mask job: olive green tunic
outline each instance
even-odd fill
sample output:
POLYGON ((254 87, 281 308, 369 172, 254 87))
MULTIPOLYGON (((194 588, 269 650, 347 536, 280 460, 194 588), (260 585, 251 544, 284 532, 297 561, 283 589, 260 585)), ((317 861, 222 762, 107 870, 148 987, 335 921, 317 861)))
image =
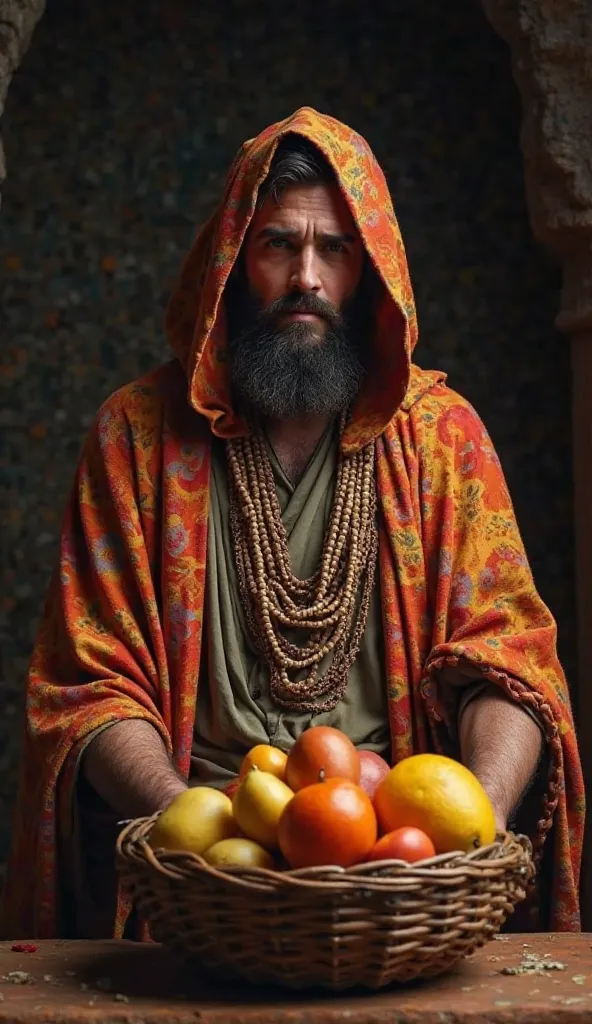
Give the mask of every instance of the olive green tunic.
MULTIPOLYGON (((390 745, 378 576, 373 590, 367 625, 360 649, 352 667, 345 697, 332 711, 318 714, 300 713, 279 708, 270 697, 268 668, 254 647, 247 629, 238 587, 229 518, 228 476, 224 442, 215 439, 212 446, 211 499, 206 571, 206 609, 204 629, 204 648, 199 686, 192 758, 192 781, 222 786, 237 772, 244 754, 257 743, 271 743, 287 751, 309 724, 334 726, 344 731, 357 746, 371 749, 388 758, 390 745)), ((318 567, 332 505, 337 471, 338 446, 336 429, 328 430, 321 440, 297 486, 292 484, 268 445, 293 571, 300 578, 310 577, 318 567)), ((330 654, 321 669, 329 664, 330 654)))

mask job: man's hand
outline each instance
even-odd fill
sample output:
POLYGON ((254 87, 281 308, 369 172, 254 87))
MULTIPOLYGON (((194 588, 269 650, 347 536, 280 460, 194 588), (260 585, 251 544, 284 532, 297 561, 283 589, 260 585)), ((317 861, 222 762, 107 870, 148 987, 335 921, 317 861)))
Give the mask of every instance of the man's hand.
POLYGON ((166 807, 174 797, 187 788, 185 781, 178 775, 170 761, 163 743, 155 728, 149 722, 139 719, 131 719, 118 722, 108 727, 91 740, 83 756, 83 770, 86 778, 95 790, 121 819, 149 816, 166 807))
POLYGON ((536 771, 541 754, 543 741, 541 730, 529 714, 498 687, 492 684, 469 702, 462 715, 459 726, 461 754, 462 761, 479 778, 493 805, 498 831, 505 831, 510 816, 517 806, 536 771))

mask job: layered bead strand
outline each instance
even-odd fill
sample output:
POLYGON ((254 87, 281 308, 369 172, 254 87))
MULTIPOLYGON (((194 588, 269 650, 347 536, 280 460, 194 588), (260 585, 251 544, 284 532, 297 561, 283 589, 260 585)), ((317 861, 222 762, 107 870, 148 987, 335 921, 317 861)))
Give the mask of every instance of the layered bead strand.
POLYGON ((282 520, 271 464, 262 437, 255 435, 227 442, 230 491, 230 517, 239 589, 249 631, 270 670, 270 694, 277 705, 290 710, 316 713, 331 710, 342 700, 347 686, 349 671, 358 652, 365 629, 375 573, 378 543, 373 443, 355 454, 340 457, 334 498, 319 567, 312 577, 302 580, 293 575, 286 532, 282 520), (292 641, 286 633, 303 630, 302 646, 292 641), (331 661, 324 675, 320 675, 321 662, 332 653, 331 661))

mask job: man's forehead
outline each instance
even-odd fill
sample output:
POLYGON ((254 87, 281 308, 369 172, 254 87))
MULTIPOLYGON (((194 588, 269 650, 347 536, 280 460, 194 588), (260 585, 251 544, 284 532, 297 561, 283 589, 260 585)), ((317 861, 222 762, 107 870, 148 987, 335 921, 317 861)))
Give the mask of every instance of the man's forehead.
POLYGON ((280 196, 279 203, 270 197, 257 209, 251 224, 251 229, 257 234, 267 226, 276 226, 280 228, 297 228, 306 226, 312 222, 325 233, 342 234, 347 233, 358 237, 357 227, 345 200, 337 185, 318 184, 309 186, 297 186, 286 188, 280 196))

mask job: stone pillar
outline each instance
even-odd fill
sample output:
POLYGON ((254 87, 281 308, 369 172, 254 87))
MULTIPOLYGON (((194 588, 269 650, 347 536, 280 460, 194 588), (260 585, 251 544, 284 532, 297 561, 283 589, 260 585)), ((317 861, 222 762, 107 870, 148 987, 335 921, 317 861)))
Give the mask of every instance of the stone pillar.
MULTIPOLYGON (((556 326, 570 338, 573 378, 573 465, 575 506, 576 584, 578 624, 578 677, 573 683, 582 758, 588 795, 592 786, 592 9, 588 0, 482 0, 483 9, 497 32, 509 44, 514 75, 523 103, 522 147, 524 158, 526 192, 534 235, 558 255, 563 271, 563 285, 556 326)), ((590 803, 583 870, 582 907, 585 928, 592 931, 592 799, 590 803)))
MULTIPOLYGON (((20 63, 29 45, 34 28, 45 9, 45 0, 0 0, 0 118, 3 113, 7 92, 13 75, 20 63)), ((4 180, 6 173, 4 150, 0 139, 0 186, 4 180)))

